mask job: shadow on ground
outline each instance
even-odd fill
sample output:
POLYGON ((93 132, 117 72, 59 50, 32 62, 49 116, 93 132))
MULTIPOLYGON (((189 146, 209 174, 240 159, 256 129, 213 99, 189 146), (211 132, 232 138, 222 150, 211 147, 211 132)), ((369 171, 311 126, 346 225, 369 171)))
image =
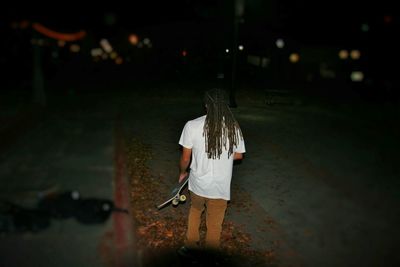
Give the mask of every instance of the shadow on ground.
POLYGON ((19 205, 6 200, 0 201, 0 233, 19 232, 38 232, 47 229, 50 225, 52 219, 58 220, 74 218, 79 222, 83 224, 98 224, 105 223, 110 216, 112 212, 120 212, 127 213, 129 211, 116 207, 112 201, 107 199, 91 198, 82 198, 77 190, 53 193, 42 196, 38 196, 38 201, 36 207, 30 208, 19 205))
POLYGON ((145 253, 142 258, 141 266, 146 267, 184 266, 203 267, 207 266, 236 267, 266 267, 279 266, 274 263, 269 263, 264 260, 266 259, 257 258, 259 259, 252 258, 251 260, 248 256, 237 254, 228 254, 224 252, 218 252, 204 250, 198 251, 192 256, 190 257, 178 255, 176 250, 168 249, 170 250, 155 250, 145 253))

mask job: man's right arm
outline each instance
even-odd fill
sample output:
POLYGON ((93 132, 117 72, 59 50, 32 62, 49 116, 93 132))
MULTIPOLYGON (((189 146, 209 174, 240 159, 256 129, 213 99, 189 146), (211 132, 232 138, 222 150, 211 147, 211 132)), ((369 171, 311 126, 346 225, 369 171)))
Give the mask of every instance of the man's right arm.
POLYGON ((235 152, 234 155, 234 160, 242 160, 243 158, 243 153, 239 153, 235 152))

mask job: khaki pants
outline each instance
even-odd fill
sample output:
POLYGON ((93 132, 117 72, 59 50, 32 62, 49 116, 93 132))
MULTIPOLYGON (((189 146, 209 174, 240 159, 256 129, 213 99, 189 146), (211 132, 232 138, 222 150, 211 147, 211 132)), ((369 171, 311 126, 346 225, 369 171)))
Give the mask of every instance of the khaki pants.
POLYGON ((225 216, 225 212, 227 207, 227 201, 222 199, 211 199, 203 197, 197 195, 190 191, 191 205, 189 213, 186 246, 196 248, 200 238, 199 233, 199 229, 201 217, 202 212, 206 209, 206 222, 207 230, 205 244, 207 248, 212 249, 218 249, 220 245, 220 239, 222 228, 222 224, 225 216))

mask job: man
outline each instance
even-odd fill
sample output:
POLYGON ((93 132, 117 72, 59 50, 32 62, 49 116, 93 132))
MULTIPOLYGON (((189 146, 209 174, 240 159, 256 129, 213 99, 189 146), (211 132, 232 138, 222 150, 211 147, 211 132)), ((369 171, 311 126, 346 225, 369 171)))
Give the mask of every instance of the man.
POLYGON ((224 91, 220 89, 214 89, 206 92, 204 99, 207 115, 198 118, 187 122, 182 132, 179 143, 183 148, 179 166, 180 170, 179 182, 182 182, 189 174, 189 188, 191 200, 191 205, 188 218, 188 226, 185 245, 178 250, 178 253, 182 255, 188 255, 192 250, 198 248, 200 220, 202 212, 206 210, 206 220, 207 230, 205 244, 207 249, 217 250, 220 245, 220 237, 227 204, 230 199, 230 187, 232 175, 233 161, 242 159, 245 152, 245 146, 241 130, 228 105, 229 99, 224 91), (187 171, 190 161, 190 175, 187 171))

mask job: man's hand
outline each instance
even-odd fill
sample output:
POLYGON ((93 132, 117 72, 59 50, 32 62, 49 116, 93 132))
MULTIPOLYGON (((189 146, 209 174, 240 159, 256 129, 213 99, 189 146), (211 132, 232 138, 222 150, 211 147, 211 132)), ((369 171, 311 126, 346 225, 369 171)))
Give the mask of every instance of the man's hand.
POLYGON ((179 183, 180 183, 188 176, 188 172, 183 172, 185 173, 181 173, 179 176, 179 183))

